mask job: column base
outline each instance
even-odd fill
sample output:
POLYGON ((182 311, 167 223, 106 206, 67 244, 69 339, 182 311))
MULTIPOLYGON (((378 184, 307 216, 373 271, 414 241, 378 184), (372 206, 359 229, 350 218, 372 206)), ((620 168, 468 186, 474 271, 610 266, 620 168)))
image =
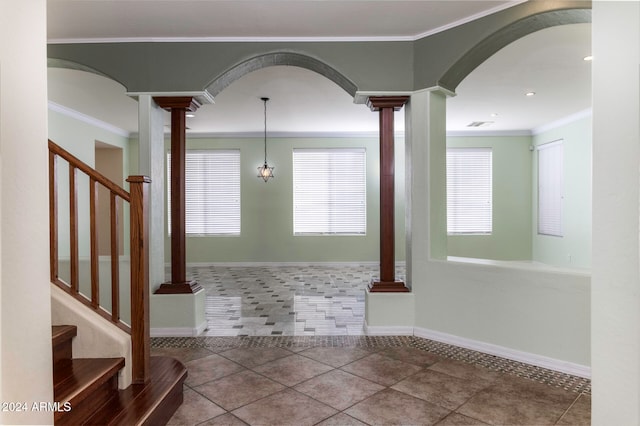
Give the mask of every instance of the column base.
POLYGON ((200 284, 195 281, 187 281, 178 283, 170 282, 161 284, 154 294, 193 294, 203 289, 200 284))
POLYGON ((410 290, 405 286, 404 282, 400 281, 377 281, 373 280, 368 284, 369 292, 410 292, 410 290))

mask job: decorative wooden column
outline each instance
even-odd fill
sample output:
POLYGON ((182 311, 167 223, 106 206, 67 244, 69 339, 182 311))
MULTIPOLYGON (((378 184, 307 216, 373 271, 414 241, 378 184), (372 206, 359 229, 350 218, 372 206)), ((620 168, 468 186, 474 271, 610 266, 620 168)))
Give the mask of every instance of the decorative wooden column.
POLYGON ((379 111, 380 115, 380 277, 379 281, 372 281, 369 286, 369 292, 408 292, 409 290, 402 281, 396 281, 395 276, 395 222, 394 213, 395 207, 394 184, 394 112, 400 109, 408 100, 409 96, 393 96, 389 97, 369 97, 367 104, 372 111, 379 111))
POLYGON ((171 115, 171 219, 171 281, 163 284, 157 289, 156 294, 185 294, 194 293, 202 288, 196 281, 186 281, 186 242, 185 219, 185 173, 186 151, 186 111, 196 111, 200 105, 193 97, 154 97, 154 101, 163 109, 170 111, 171 115))

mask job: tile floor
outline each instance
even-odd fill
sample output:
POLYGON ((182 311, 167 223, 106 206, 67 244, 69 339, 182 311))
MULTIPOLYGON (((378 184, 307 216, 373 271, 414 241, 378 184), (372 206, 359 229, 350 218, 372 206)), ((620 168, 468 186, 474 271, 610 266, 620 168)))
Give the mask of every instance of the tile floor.
MULTIPOLYGON (((203 336, 192 338, 152 338, 152 355, 172 355, 185 363, 189 372, 185 385, 185 402, 169 422, 176 425, 424 425, 586 425, 590 424, 590 384, 588 380, 416 337, 402 336, 363 336, 364 288, 377 272, 377 266, 362 265, 333 267, 191 267, 188 273, 206 289, 208 327, 203 336)), ((399 268, 397 277, 402 278, 404 271, 399 268)))
MULTIPOLYGON (((364 291, 367 285, 378 272, 378 265, 350 265, 342 266, 220 267, 189 267, 188 276, 201 284, 206 291, 206 316, 208 327, 204 334, 208 336, 246 336, 281 335, 285 336, 320 335, 362 335, 364 318, 364 291)), ((404 268, 397 268, 397 278, 404 279, 404 268)))
POLYGON ((415 337, 324 336, 282 337, 226 337, 152 338, 152 355, 166 355, 178 358, 187 366, 189 375, 185 383, 185 401, 168 424, 175 425, 497 425, 590 425, 590 384, 588 380, 546 370, 415 337))

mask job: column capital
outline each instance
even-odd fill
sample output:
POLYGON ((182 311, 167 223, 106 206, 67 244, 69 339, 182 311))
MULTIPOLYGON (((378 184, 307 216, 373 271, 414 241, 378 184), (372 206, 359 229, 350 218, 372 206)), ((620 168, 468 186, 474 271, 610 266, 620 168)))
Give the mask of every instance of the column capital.
POLYGON ((188 96, 167 97, 161 96, 153 97, 154 101, 162 108, 166 110, 170 110, 176 108, 181 108, 193 112, 194 112, 202 105, 194 97, 188 96))
POLYGON ((378 111, 384 108, 392 108, 396 111, 400 110, 409 99, 409 96, 372 96, 367 99, 367 106, 373 111, 378 111))

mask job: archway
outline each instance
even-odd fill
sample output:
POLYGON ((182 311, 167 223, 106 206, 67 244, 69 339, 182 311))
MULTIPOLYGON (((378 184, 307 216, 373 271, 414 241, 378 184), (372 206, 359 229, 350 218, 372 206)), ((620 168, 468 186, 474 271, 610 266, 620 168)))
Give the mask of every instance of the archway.
POLYGON ((460 82, 478 66, 502 48, 527 35, 546 28, 561 25, 591 22, 591 13, 590 4, 585 4, 584 8, 550 11, 532 15, 512 23, 495 32, 478 43, 447 70, 438 81, 439 86, 454 91, 460 82))
MULTIPOLYGON (((447 193, 451 196, 448 213, 447 252, 449 256, 507 261, 534 261, 557 266, 588 268, 590 263, 590 221, 584 218, 591 209, 589 200, 590 152, 591 63, 582 59, 591 53, 591 26, 588 22, 549 27, 524 36, 497 52, 477 67, 457 86, 457 96, 447 100, 447 147, 451 156, 463 157, 457 161, 479 161, 475 156, 485 155, 487 162, 486 181, 483 203, 476 197, 464 196, 469 189, 463 183, 469 167, 463 172, 451 163, 450 173, 461 177, 454 186, 449 175, 447 193), (553 212, 554 223, 565 224, 564 231, 557 231, 553 239, 538 232, 538 176, 538 146, 564 139, 564 166, 557 169, 557 174, 566 168, 564 184, 555 186, 554 192, 562 190, 567 196, 552 204, 562 210, 553 212), (479 204, 468 205, 473 198, 479 204), (456 205, 465 207, 461 211, 456 205)), ((479 169, 472 179, 475 185, 483 181, 479 169)), ((473 194, 480 194, 479 189, 474 186, 473 194)))
POLYGON ((215 96, 234 81, 247 74, 253 71, 267 67, 278 65, 285 65, 301 67, 318 73, 324 76, 335 83, 353 97, 357 91, 357 86, 343 74, 323 61, 310 56, 292 52, 273 52, 254 57, 236 65, 221 75, 215 78, 211 83, 207 85, 206 89, 211 95, 215 96))

